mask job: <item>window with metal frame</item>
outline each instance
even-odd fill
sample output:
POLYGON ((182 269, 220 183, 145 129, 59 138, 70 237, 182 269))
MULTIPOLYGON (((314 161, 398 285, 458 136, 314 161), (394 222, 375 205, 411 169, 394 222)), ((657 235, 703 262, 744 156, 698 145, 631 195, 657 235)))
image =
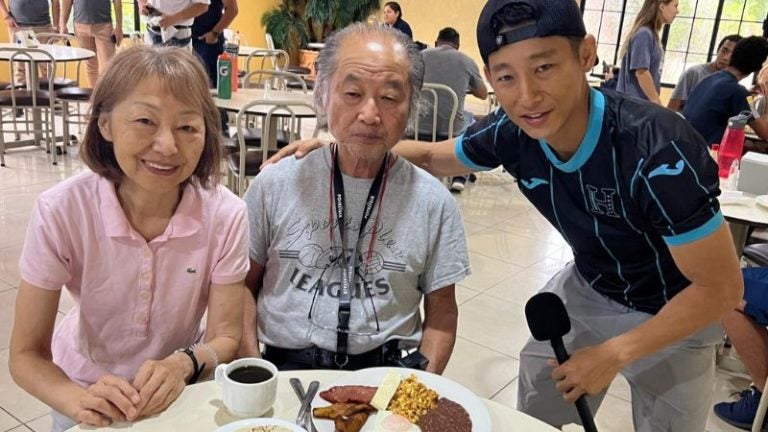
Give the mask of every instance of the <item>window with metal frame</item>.
MULTIPOLYGON (((716 55, 717 45, 722 38, 731 34, 739 34, 743 36, 763 35, 764 20, 768 19, 768 0, 686 0, 679 3, 679 13, 672 25, 662 28, 661 42, 665 52, 661 78, 662 86, 673 87, 684 70, 691 66, 712 61, 716 55)), ((626 37, 642 4, 642 0, 582 0, 582 8, 587 32, 594 35, 598 41, 597 50, 601 63, 612 65, 620 65, 619 51, 626 37)), ((591 71, 595 76, 603 73, 602 65, 598 65, 591 71)))

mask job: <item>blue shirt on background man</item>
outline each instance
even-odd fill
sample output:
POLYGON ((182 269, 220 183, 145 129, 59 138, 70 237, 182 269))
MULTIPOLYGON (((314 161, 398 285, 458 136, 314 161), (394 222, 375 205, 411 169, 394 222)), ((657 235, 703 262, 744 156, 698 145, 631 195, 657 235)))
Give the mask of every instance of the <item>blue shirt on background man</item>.
POLYGON ((739 83, 735 75, 724 70, 706 77, 694 88, 687 101, 682 114, 703 137, 708 145, 720 142, 727 127, 729 118, 738 115, 741 111, 750 109, 747 99, 749 91, 739 83))

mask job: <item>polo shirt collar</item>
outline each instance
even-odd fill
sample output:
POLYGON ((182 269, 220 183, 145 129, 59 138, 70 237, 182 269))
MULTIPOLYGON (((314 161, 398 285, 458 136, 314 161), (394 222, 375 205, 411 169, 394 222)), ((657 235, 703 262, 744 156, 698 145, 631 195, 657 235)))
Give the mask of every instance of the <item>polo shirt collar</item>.
MULTIPOLYGON (((152 241, 163 241, 172 238, 188 237, 198 232, 202 227, 202 221, 203 215, 202 202, 196 181, 192 180, 185 187, 180 201, 164 233, 152 241)), ((108 237, 120 237, 141 238, 130 224, 118 200, 114 183, 99 175, 99 180, 97 184, 97 195, 100 203, 99 207, 102 220, 104 225, 105 233, 108 237)))

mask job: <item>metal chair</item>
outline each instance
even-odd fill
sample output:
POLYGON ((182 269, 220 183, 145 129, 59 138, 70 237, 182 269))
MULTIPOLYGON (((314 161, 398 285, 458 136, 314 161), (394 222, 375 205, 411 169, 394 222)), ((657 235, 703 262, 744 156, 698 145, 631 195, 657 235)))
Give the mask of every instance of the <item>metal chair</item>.
MULTIPOLYGON (((65 144, 70 144, 77 141, 77 137, 70 134, 70 125, 75 124, 79 126, 87 124, 87 114, 81 112, 81 104, 89 102, 93 89, 89 88, 80 87, 78 81, 58 76, 55 69, 51 74, 54 78, 54 88, 56 91, 56 100, 62 105, 62 121, 63 135, 65 144), (75 111, 70 110, 71 103, 76 107, 75 111), (75 117, 74 121, 71 117, 75 117)), ((54 44, 69 46, 77 45, 77 39, 73 35, 53 33, 43 33, 38 36, 47 38, 47 45, 56 45, 54 44)), ((77 61, 75 76, 80 78, 81 61, 77 61)), ((66 145, 63 145, 63 152, 66 153, 66 145)))
MULTIPOLYGON (((310 75, 312 71, 308 68, 300 66, 290 66, 288 59, 285 59, 288 61, 285 62, 282 70, 293 73, 301 75, 310 75)), ((267 32, 265 36, 268 50, 274 50, 276 49, 272 35, 267 32)), ((279 69, 279 66, 273 63, 273 69, 279 69)))
POLYGON ((10 69, 11 83, 10 88, 0 91, 0 112, 10 110, 12 120, 9 122, 0 117, 0 166, 5 166, 5 157, 6 145, 4 124, 13 123, 13 131, 19 141, 19 134, 18 123, 31 124, 42 127, 33 131, 35 138, 28 143, 17 143, 11 147, 19 147, 29 145, 39 145, 39 140, 44 138, 46 151, 52 154, 52 164, 57 165, 55 146, 56 136, 55 132, 54 111, 55 105, 54 80, 48 80, 46 89, 41 89, 37 82, 38 62, 47 65, 52 70, 56 70, 56 62, 52 55, 45 50, 19 47, 0 47, 0 52, 10 52, 10 69), (23 90, 17 85, 13 71, 17 61, 22 61, 29 64, 28 72, 29 78, 27 88, 23 90), (17 119, 16 114, 20 109, 24 111, 31 110, 33 114, 31 121, 26 115, 23 120, 17 119), (42 113, 46 117, 43 119, 39 118, 42 113))
MULTIPOLYGON (((47 87, 47 82, 49 76, 54 78, 54 90, 58 90, 67 87, 78 86, 78 81, 72 79, 66 78, 66 66, 65 64, 63 73, 60 77, 55 67, 49 67, 48 70, 47 77, 40 80, 41 88, 47 87)), ((76 44, 77 39, 72 35, 56 33, 37 33, 36 35, 39 40, 44 41, 43 45, 53 45, 72 46, 73 40, 76 44)), ((80 76, 81 61, 78 61, 76 68, 76 77, 80 76)))
MULTIPOLYGON (((436 83, 424 83, 422 89, 422 94, 427 93, 432 96, 432 111, 431 115, 432 125, 431 141, 434 142, 445 140, 454 136, 454 126, 459 104, 458 96, 451 88, 445 85, 436 83), (447 98, 451 104, 451 112, 446 130, 438 130, 438 108, 440 103, 445 103, 446 97, 438 98, 438 91, 447 94, 447 98)), ((414 126, 414 136, 417 141, 420 135, 419 124, 422 119, 428 119, 427 113, 421 113, 416 118, 414 126)))
POLYGON ((303 94, 308 94, 308 89, 306 83, 300 75, 286 71, 272 70, 265 70, 261 69, 248 72, 243 79, 243 88, 265 88, 266 85, 269 85, 271 90, 282 91, 288 91, 292 88, 288 84, 295 83, 303 94))
MULTIPOLYGON (((269 87, 269 91, 290 92, 291 89, 290 84, 296 84, 303 94, 307 94, 308 90, 306 84, 300 76, 288 72, 269 70, 255 70, 247 74, 243 79, 243 88, 265 88, 269 87)), ((247 123, 248 126, 244 132, 247 146, 261 146, 260 142, 262 137, 262 129, 257 127, 255 123, 249 116, 247 123)), ((278 148, 282 148, 291 142, 286 124, 280 120, 277 130, 277 144, 278 148)), ((296 122, 297 134, 301 129, 301 118, 296 122)), ((266 95, 263 99, 267 99, 266 95)))
MULTIPOLYGON (((277 151, 276 142, 268 142, 268 138, 262 139, 258 148, 247 145, 245 137, 245 124, 249 109, 255 106, 271 106, 264 117, 263 124, 264 131, 269 131, 274 120, 273 116, 285 117, 290 126, 288 138, 290 142, 300 137, 296 130, 296 123, 299 119, 294 110, 299 107, 308 108, 316 115, 314 107, 307 102, 292 100, 255 100, 242 107, 236 115, 236 123, 238 150, 227 155, 228 177, 228 184, 232 190, 237 179, 235 192, 241 197, 245 192, 247 187, 247 177, 252 177, 258 175, 260 171, 260 165, 277 151)), ((313 131, 312 137, 317 137, 318 131, 317 125, 313 131)))
POLYGON ((253 70, 268 70, 271 68, 265 67, 266 60, 269 59, 272 65, 271 70, 281 70, 280 65, 288 64, 289 60, 289 55, 286 51, 277 49, 267 49, 263 50, 259 49, 260 50, 255 50, 246 57, 244 68, 240 68, 247 74, 252 70, 251 64, 253 59, 258 58, 260 61, 259 67, 253 70))
POLYGON ((743 251, 743 258, 756 266, 768 267, 768 243, 757 243, 745 247, 743 251))

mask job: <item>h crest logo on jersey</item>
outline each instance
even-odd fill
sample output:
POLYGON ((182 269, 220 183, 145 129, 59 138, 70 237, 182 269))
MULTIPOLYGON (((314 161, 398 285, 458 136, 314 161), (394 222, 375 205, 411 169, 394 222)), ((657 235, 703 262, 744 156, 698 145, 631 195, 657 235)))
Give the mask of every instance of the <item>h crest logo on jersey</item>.
POLYGON ((596 187, 590 185, 586 185, 588 191, 590 211, 593 213, 616 218, 620 218, 619 214, 616 211, 615 199, 616 195, 616 190, 611 188, 603 188, 599 189, 596 187))

